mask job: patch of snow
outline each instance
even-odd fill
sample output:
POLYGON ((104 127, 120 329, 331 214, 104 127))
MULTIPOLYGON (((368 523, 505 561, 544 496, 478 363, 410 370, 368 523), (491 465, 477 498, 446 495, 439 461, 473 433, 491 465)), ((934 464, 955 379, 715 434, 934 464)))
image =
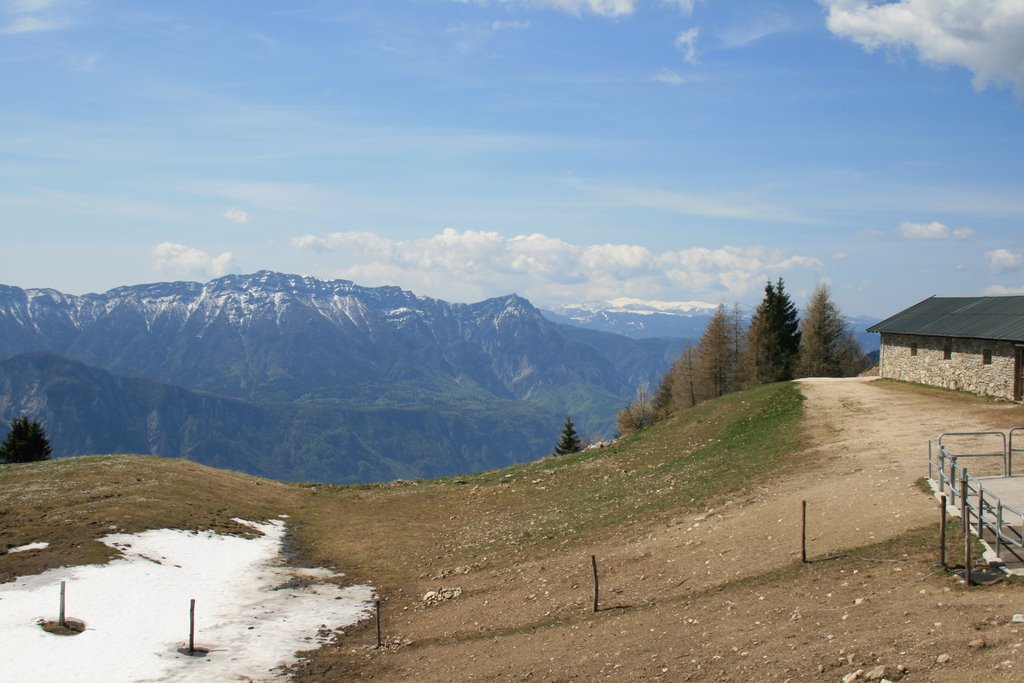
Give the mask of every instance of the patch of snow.
POLYGON ((24 545, 11 548, 7 550, 8 554, 48 548, 50 543, 46 542, 33 542, 24 545))
POLYGON ((696 313, 710 313, 717 309, 717 305, 699 301, 670 302, 651 300, 644 300, 626 297, 620 297, 608 301, 609 308, 605 309, 610 312, 627 312, 639 314, 652 314, 657 313, 683 315, 692 315, 696 313))
POLYGON ((335 579, 341 575, 321 569, 297 569, 284 566, 279 558, 286 527, 276 520, 265 523, 249 523, 264 535, 253 540, 210 532, 198 533, 164 529, 135 534, 111 534, 99 540, 120 550, 123 556, 105 565, 58 568, 0 585, 0 640, 5 646, 3 673, 5 680, 150 681, 243 680, 268 681, 286 678, 278 668, 296 661, 295 652, 315 648, 330 637, 325 631, 345 627, 370 615, 374 591, 368 586, 341 587, 333 583, 309 583, 313 580, 335 579), (67 581, 66 617, 84 622, 87 630, 73 637, 45 633, 38 623, 57 618, 61 580, 67 581), (189 599, 196 599, 196 646, 210 649, 206 657, 189 657, 176 651, 188 640, 189 599))

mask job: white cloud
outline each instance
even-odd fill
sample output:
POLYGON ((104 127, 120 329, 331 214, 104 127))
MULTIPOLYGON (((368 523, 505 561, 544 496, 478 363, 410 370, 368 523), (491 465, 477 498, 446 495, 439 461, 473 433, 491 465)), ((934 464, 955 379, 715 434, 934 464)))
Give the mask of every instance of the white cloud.
POLYGON ((696 46, 696 42, 699 36, 699 28, 694 27, 680 33, 674 41, 675 47, 683 52, 684 59, 691 64, 696 64, 698 60, 698 52, 696 46))
POLYGON ((1024 255, 1001 248, 984 253, 985 257, 991 270, 997 273, 1001 273, 1010 271, 1017 270, 1024 266, 1024 255))
POLYGON ((1001 285, 994 285, 984 289, 984 294, 988 296, 1019 295, 1024 295, 1024 287, 1009 287, 1001 285))
POLYGON ((756 16, 751 16, 741 23, 717 31, 716 36, 721 42, 722 46, 728 48, 740 48, 754 43, 772 35, 792 30, 794 26, 793 20, 787 15, 773 11, 766 11, 756 16))
POLYGON ((57 11, 59 3, 55 0, 9 0, 5 7, 0 5, 12 19, 1 29, 0 33, 12 35, 53 31, 63 29, 72 25, 71 19, 57 11))
POLYGON ((653 80, 673 86, 678 86, 683 84, 686 82, 684 78, 674 71, 667 69, 661 69, 653 76, 653 80))
POLYGON ((367 232, 337 232, 321 236, 304 234, 291 240, 296 249, 318 252, 321 263, 331 263, 330 276, 349 278, 365 285, 395 284, 449 300, 470 301, 515 291, 542 305, 613 299, 621 296, 671 300, 703 294, 729 301, 758 290, 766 280, 795 269, 823 269, 820 260, 764 247, 697 248, 657 253, 643 246, 630 244, 577 245, 539 233, 507 237, 495 232, 469 230, 461 232, 449 228, 436 235, 422 239, 394 240, 367 232))
POLYGON ((946 240, 951 239, 962 240, 972 238, 975 233, 973 229, 966 227, 952 229, 941 222, 921 223, 903 222, 900 227, 901 234, 908 239, 937 240, 946 240))
POLYGON ((48 17, 28 15, 15 18, 0 31, 0 33, 9 34, 19 34, 43 32, 59 30, 67 27, 71 25, 71 21, 63 17, 48 17))
POLYGON ((642 188, 627 186, 594 184, 569 175, 565 182, 571 187, 594 194, 606 201, 628 206, 636 206, 683 214, 722 218, 739 218, 763 221, 777 221, 800 222, 803 218, 784 208, 760 201, 756 194, 748 192, 717 196, 656 188, 642 188))
POLYGON ((798 268, 822 269, 825 265, 816 258, 786 254, 780 250, 760 246, 744 247, 725 246, 717 249, 695 248, 661 254, 660 261, 675 284, 701 289, 712 288, 716 283, 735 296, 741 296, 758 287, 775 274, 798 268))
POLYGON ((185 273, 196 273, 206 275, 219 276, 225 274, 234 264, 234 258, 232 252, 225 252, 213 257, 203 251, 180 244, 165 242, 155 246, 151 251, 156 269, 185 273))
POLYGON ((836 252, 832 254, 832 259, 836 261, 842 261, 848 258, 849 254, 845 252, 836 252))
POLYGON ((245 224, 249 219, 249 212, 235 208, 230 208, 223 215, 226 220, 236 224, 245 224))
POLYGON ((533 0, 529 3, 536 6, 554 8, 575 15, 581 15, 585 13, 595 14, 601 16, 618 16, 631 14, 635 12, 636 0, 533 0))
POLYGON ((1018 0, 903 0, 882 4, 861 0, 820 0, 828 9, 827 26, 834 34, 856 42, 869 52, 881 49, 893 51, 914 50, 922 62, 937 66, 962 66, 974 73, 973 86, 980 91, 990 83, 1010 83, 1019 94, 1024 94, 1024 5, 1018 0))
POLYGON ((57 4, 57 0, 11 0, 9 4, 15 12, 26 13, 35 13, 49 8, 57 4))
MULTIPOLYGON (((634 14, 640 0, 450 0, 459 3, 472 3, 482 5, 488 5, 495 4, 512 6, 518 8, 524 5, 545 9, 553 9, 578 16, 586 14, 611 17, 634 14)), ((691 15, 698 0, 657 0, 658 4, 675 8, 685 16, 691 15)), ((649 3, 654 5, 654 0, 649 3)))

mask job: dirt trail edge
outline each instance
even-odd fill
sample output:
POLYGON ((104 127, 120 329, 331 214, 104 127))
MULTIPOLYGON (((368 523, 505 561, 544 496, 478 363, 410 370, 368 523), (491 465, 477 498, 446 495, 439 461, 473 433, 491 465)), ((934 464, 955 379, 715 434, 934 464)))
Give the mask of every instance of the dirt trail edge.
POLYGON ((357 642, 359 633, 317 654, 296 678, 304 681, 373 680, 705 680, 728 681, 771 680, 872 680, 961 681, 985 672, 1002 680, 1024 680, 1024 638, 1009 617, 1024 610, 1024 592, 1017 582, 968 591, 938 568, 919 540, 903 548, 876 545, 938 521, 936 503, 915 484, 926 472, 927 439, 942 432, 1006 429, 1022 418, 1017 406, 858 378, 845 380, 809 379, 798 384, 805 396, 804 427, 809 438, 806 469, 765 483, 703 511, 657 524, 632 523, 621 526, 592 548, 559 550, 512 566, 488 566, 441 578, 427 577, 388 604, 385 631, 398 646, 374 651, 357 642), (800 564, 800 501, 807 500, 810 564, 800 564), (601 574, 602 610, 593 614, 590 553, 597 555, 601 574), (423 602, 421 592, 445 586, 461 589, 450 599, 423 602))

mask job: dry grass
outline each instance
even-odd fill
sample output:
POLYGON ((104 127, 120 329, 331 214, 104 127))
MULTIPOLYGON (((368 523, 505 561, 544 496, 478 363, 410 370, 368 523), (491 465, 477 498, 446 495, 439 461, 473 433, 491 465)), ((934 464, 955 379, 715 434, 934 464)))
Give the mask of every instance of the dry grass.
POLYGON ((62 625, 59 621, 54 620, 44 621, 39 624, 44 631, 55 635, 68 636, 78 635, 85 631, 86 627, 85 623, 74 619, 66 619, 62 625))
POLYGON ((799 463, 789 455, 799 449, 800 395, 790 384, 765 386, 708 403, 607 448, 460 478, 354 486, 309 485, 274 482, 179 460, 142 456, 98 456, 0 467, 0 549, 42 540, 51 544, 46 550, 0 556, 0 581, 62 565, 107 562, 116 552, 95 540, 110 532, 132 532, 165 527, 247 534, 252 531, 231 518, 266 519, 288 514, 295 548, 303 561, 343 570, 352 580, 369 581, 389 591, 456 566, 491 564, 540 555, 553 547, 579 546, 627 521, 642 519, 651 522, 692 509, 703 509, 710 501, 799 463))
POLYGON ((206 467, 185 461, 143 456, 100 456, 1 466, 0 476, 0 550, 42 540, 50 544, 45 550, 0 555, 0 581, 9 581, 19 574, 35 574, 52 567, 106 562, 117 552, 95 539, 114 532, 137 532, 154 528, 209 529, 238 534, 252 534, 252 529, 238 524, 231 518, 266 519, 288 511, 301 492, 297 487, 206 467))

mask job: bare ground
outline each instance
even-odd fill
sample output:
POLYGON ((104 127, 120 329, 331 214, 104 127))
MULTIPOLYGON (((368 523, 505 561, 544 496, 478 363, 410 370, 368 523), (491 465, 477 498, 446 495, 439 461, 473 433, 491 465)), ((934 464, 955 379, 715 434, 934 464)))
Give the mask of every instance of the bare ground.
POLYGON ((482 506, 453 507, 442 531, 425 525, 420 534, 438 553, 398 573, 384 584, 383 628, 390 647, 372 650, 372 624, 366 624, 316 654, 296 674, 301 681, 384 680, 722 680, 838 680, 859 670, 911 681, 963 681, 986 675, 996 680, 1024 680, 1024 624, 1011 623, 1012 614, 1024 611, 1021 583, 1009 581, 970 590, 936 564, 937 505, 916 483, 926 472, 927 439, 945 431, 1003 429, 1023 422, 1020 407, 941 392, 861 379, 801 381, 806 398, 804 424, 811 446, 803 468, 723 500, 711 500, 707 509, 656 522, 632 519, 600 535, 592 545, 521 554, 516 560, 440 567, 461 535, 473 535, 495 511, 482 506), (800 563, 800 500, 808 501, 810 564, 800 563), (601 583, 601 610, 592 612, 591 553, 597 557, 601 583), (427 605, 423 595, 444 587, 461 589, 458 596, 427 605))

